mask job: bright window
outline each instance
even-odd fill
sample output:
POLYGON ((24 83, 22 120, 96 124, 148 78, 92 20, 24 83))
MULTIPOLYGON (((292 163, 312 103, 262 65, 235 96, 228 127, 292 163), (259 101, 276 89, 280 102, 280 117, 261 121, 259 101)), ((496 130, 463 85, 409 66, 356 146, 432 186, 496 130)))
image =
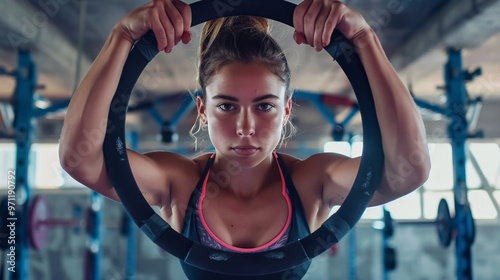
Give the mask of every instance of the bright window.
MULTIPOLYGON (((28 167, 28 181, 31 188, 53 188, 76 187, 82 187, 82 185, 70 176, 61 168, 58 153, 58 144, 49 144, 35 143, 32 144, 28 167)), ((0 172, 0 188, 7 188, 7 170, 12 169, 16 169, 16 145, 13 143, 0 143, 0 158, 3 158, 0 162, 0 170, 4 170, 4 172, 0 172)))
POLYGON ((0 159, 1 157, 0 164, 0 188, 7 188, 8 183, 7 182, 8 170, 15 169, 15 144, 13 143, 0 143, 0 159))
POLYGON ((453 186, 453 170, 452 151, 451 147, 449 143, 430 143, 428 146, 431 162, 431 168, 428 180, 425 182, 424 187, 427 190, 451 190, 453 186))
POLYGON ((363 143, 364 142, 353 142, 352 149, 352 157, 358 157, 362 155, 363 143))
POLYGON ((35 175, 34 177, 35 179, 33 183, 35 187, 40 188, 58 188, 62 186, 65 182, 62 175, 62 169, 59 161, 58 150, 58 144, 33 144, 32 147, 31 161, 35 164, 36 168, 34 171, 35 175))
POLYGON ((472 163, 471 164, 471 160, 467 159, 466 164, 466 177, 467 187, 470 189, 476 189, 481 187, 481 180, 474 167, 472 163))
POLYGON ((372 207, 369 207, 367 208, 362 216, 362 219, 382 219, 383 217, 383 206, 376 206, 372 207))
POLYGON ((411 193, 397 199, 386 204, 386 209, 391 212, 392 218, 397 219, 420 219, 422 210, 421 209, 421 203, 419 191, 415 191, 411 193))
POLYGON ((473 216, 476 219, 497 219, 497 212, 494 206, 492 201, 485 190, 472 190, 468 192, 468 198, 473 216))
MULTIPOLYGON (((390 211, 393 218, 406 220, 411 219, 417 219, 436 220, 439 202, 443 197, 447 201, 452 217, 454 213, 454 195, 453 191, 454 177, 452 150, 450 143, 430 143, 428 146, 431 159, 431 169, 428 180, 424 184, 423 188, 386 204, 386 208, 390 211)), ((466 160, 466 172, 467 186, 470 190, 467 195, 475 219, 496 219, 498 215, 496 206, 500 204, 500 191, 493 191, 494 200, 483 188, 493 186, 500 190, 500 147, 495 143, 471 143, 467 146, 474 158, 466 160), (473 163, 475 159, 480 169, 478 174, 473 163), (482 183, 480 174, 483 174, 487 182, 482 183)), ((363 142, 354 142, 351 150, 348 142, 330 142, 325 145, 325 151, 348 155, 352 153, 353 157, 360 156, 362 152, 363 142)), ((361 219, 382 219, 383 215, 382 206, 368 207, 361 219)))
POLYGON ((500 149, 498 144, 494 143, 470 143, 469 146, 470 150, 476 159, 480 167, 486 178, 491 186, 495 186, 500 187, 497 182, 500 180, 500 149))
POLYGON ((493 195, 494 195, 497 205, 500 205, 500 191, 494 191, 493 195))
POLYGON ((325 143, 324 148, 324 152, 335 153, 341 154, 346 156, 350 156, 350 145, 348 142, 342 141, 336 141, 332 142, 329 142, 325 143))
POLYGON ((424 218, 426 219, 435 220, 437 217, 438 207, 439 203, 442 198, 446 199, 450 210, 450 213, 454 213, 454 195, 452 191, 441 191, 437 192, 433 191, 427 191, 423 193, 424 207, 424 218))
POLYGON ((346 156, 357 157, 362 156, 363 142, 357 141, 353 142, 352 147, 352 151, 349 142, 343 141, 332 141, 330 142, 325 143, 324 148, 324 152, 328 152, 341 154, 346 156))

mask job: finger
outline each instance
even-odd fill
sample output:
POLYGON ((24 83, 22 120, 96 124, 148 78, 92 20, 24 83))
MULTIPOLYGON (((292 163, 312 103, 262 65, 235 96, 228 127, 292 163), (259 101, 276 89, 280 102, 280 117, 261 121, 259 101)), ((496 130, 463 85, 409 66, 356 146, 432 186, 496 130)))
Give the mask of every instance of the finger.
POLYGON ((323 6, 321 1, 314 1, 309 8, 304 16, 304 34, 306 38, 307 43, 311 46, 314 47, 314 30, 317 18, 321 10, 322 6, 323 6))
MULTIPOLYGON (((294 11, 293 20, 294 27, 297 33, 296 38, 303 37, 299 35, 304 34, 304 16, 312 2, 312 0, 306 0, 297 5, 294 11)), ((300 44, 306 41, 301 42, 296 40, 297 43, 300 44)))
POLYGON ((154 9, 151 9, 149 13, 150 23, 151 24, 150 29, 152 29, 155 35, 157 42, 157 47, 159 51, 161 51, 165 49, 167 45, 167 37, 165 31, 157 13, 154 9))
POLYGON ((296 40, 299 45, 305 43, 306 43, 306 39, 302 33, 297 33, 296 36, 296 40))
POLYGON ((331 10, 330 8, 330 13, 324 24, 324 29, 322 37, 323 42, 323 46, 327 46, 331 41, 332 34, 338 23, 340 19, 342 14, 340 9, 338 7, 332 6, 331 10))
POLYGON ((168 17, 164 13, 160 13, 164 15, 162 17, 160 14, 160 20, 164 30, 165 30, 166 40, 167 43, 165 48, 164 49, 168 54, 173 48, 175 41, 175 34, 174 28, 168 17))
POLYGON ((166 1, 166 4, 165 9, 167 14, 170 21, 173 26, 174 32, 174 43, 176 46, 179 41, 180 41, 184 31, 184 22, 182 17, 176 6, 170 1, 166 1))
POLYGON ((165 6, 163 5, 164 1, 158 1, 156 2, 155 3, 155 10, 161 23, 161 25, 164 31, 166 39, 166 43, 164 46, 163 50, 168 53, 172 50, 174 41, 173 27, 172 24, 165 11, 165 6))
POLYGON ((192 21, 192 14, 191 9, 189 5, 181 1, 175 1, 174 4, 182 16, 184 29, 183 31, 182 38, 182 42, 185 44, 189 43, 190 39, 191 41, 191 36, 190 29, 192 21))
POLYGON ((298 45, 297 36, 297 31, 294 31, 293 36, 293 38, 296 42, 298 45))
POLYGON ((191 26, 192 20, 192 14, 191 9, 189 5, 181 1, 177 1, 173 2, 174 5, 177 9, 181 15, 183 20, 183 25, 184 27, 183 31, 189 31, 191 26))
POLYGON ((188 44, 190 42, 192 37, 191 36, 191 32, 189 31, 185 31, 182 36, 182 41, 184 44, 188 44))
POLYGON ((327 7, 323 7, 316 21, 314 32, 314 46, 316 51, 321 51, 322 48, 323 50, 323 36, 325 27, 325 23, 330 13, 330 9, 327 7))

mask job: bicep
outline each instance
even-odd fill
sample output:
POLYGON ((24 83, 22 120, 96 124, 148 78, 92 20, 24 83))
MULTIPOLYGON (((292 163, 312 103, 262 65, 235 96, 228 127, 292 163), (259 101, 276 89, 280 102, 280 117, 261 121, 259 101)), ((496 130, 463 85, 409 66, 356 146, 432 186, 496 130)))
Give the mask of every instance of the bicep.
MULTIPOLYGON (((148 203, 155 206, 161 206, 168 199, 169 189, 169 184, 167 178, 167 173, 162 171, 162 162, 167 160, 163 159, 161 153, 142 154, 131 150, 127 150, 127 154, 131 170, 135 180, 141 192, 148 203)), ((121 202, 112 183, 109 178, 103 155, 102 154, 92 161, 88 160, 80 163, 78 170, 70 173, 76 180, 93 190, 115 201, 121 202)))
POLYGON ((150 205, 162 206, 169 201, 170 187, 170 182, 172 171, 168 166, 172 156, 170 153, 162 152, 155 152, 143 154, 130 150, 128 150, 129 163, 135 180, 143 196, 150 205))
POLYGON ((344 201, 349 193, 354 183, 360 163, 361 157, 351 158, 338 154, 325 154, 325 157, 323 165, 324 177, 322 196, 323 202, 330 207, 337 205, 341 205, 344 201))

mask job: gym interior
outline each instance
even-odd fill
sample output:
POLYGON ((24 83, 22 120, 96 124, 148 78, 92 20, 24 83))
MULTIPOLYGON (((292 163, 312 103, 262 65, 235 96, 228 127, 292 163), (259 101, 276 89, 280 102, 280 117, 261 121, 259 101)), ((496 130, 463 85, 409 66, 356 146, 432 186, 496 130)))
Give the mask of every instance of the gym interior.
MULTIPOLYGON (((499 279, 500 251, 500 121, 500 0, 344 0, 346 4, 359 11, 377 34, 390 61, 411 93, 425 123, 431 166, 428 180, 414 192, 381 206, 369 207, 355 226, 343 239, 314 259, 304 279, 437 279, 499 279)), ((71 96, 96 57, 114 25, 126 14, 147 1, 124 0, 1 0, 0 5, 0 174, 2 272, 0 279, 39 280, 120 279, 186 279, 178 259, 156 245, 134 223, 121 204, 93 192, 62 170, 58 153, 61 130, 71 96)), ((363 154, 363 130, 359 108, 351 85, 342 70, 325 51, 315 52, 313 48, 293 43, 293 28, 277 21, 271 21, 271 33, 285 51, 292 74, 294 113, 293 120, 298 132, 278 151, 304 159, 316 153, 333 152, 355 157, 363 154)), ((133 89, 126 118, 125 135, 127 148, 142 152, 158 150, 173 152, 191 158, 213 150, 209 141, 201 140, 195 145, 189 132, 196 120, 196 105, 189 94, 198 90, 196 71, 201 24, 191 28, 193 39, 188 45, 179 44, 170 54, 160 53, 148 64, 133 89)), ((212 1, 224 9, 232 9, 242 1, 212 1)), ((410 172, 416 158, 401 161, 402 172, 410 172)))

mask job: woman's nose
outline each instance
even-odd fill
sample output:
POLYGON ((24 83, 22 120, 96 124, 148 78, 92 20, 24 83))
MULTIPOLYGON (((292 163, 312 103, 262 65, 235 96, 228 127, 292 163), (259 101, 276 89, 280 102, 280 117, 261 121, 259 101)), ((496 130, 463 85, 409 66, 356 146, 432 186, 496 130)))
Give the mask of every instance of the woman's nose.
POLYGON ((255 134, 255 130, 253 129, 239 129, 237 132, 238 136, 246 137, 251 136, 253 136, 255 134))
POLYGON ((255 135, 255 122, 251 114, 244 112, 242 112, 238 121, 237 130, 237 135, 242 137, 246 137, 255 135))

